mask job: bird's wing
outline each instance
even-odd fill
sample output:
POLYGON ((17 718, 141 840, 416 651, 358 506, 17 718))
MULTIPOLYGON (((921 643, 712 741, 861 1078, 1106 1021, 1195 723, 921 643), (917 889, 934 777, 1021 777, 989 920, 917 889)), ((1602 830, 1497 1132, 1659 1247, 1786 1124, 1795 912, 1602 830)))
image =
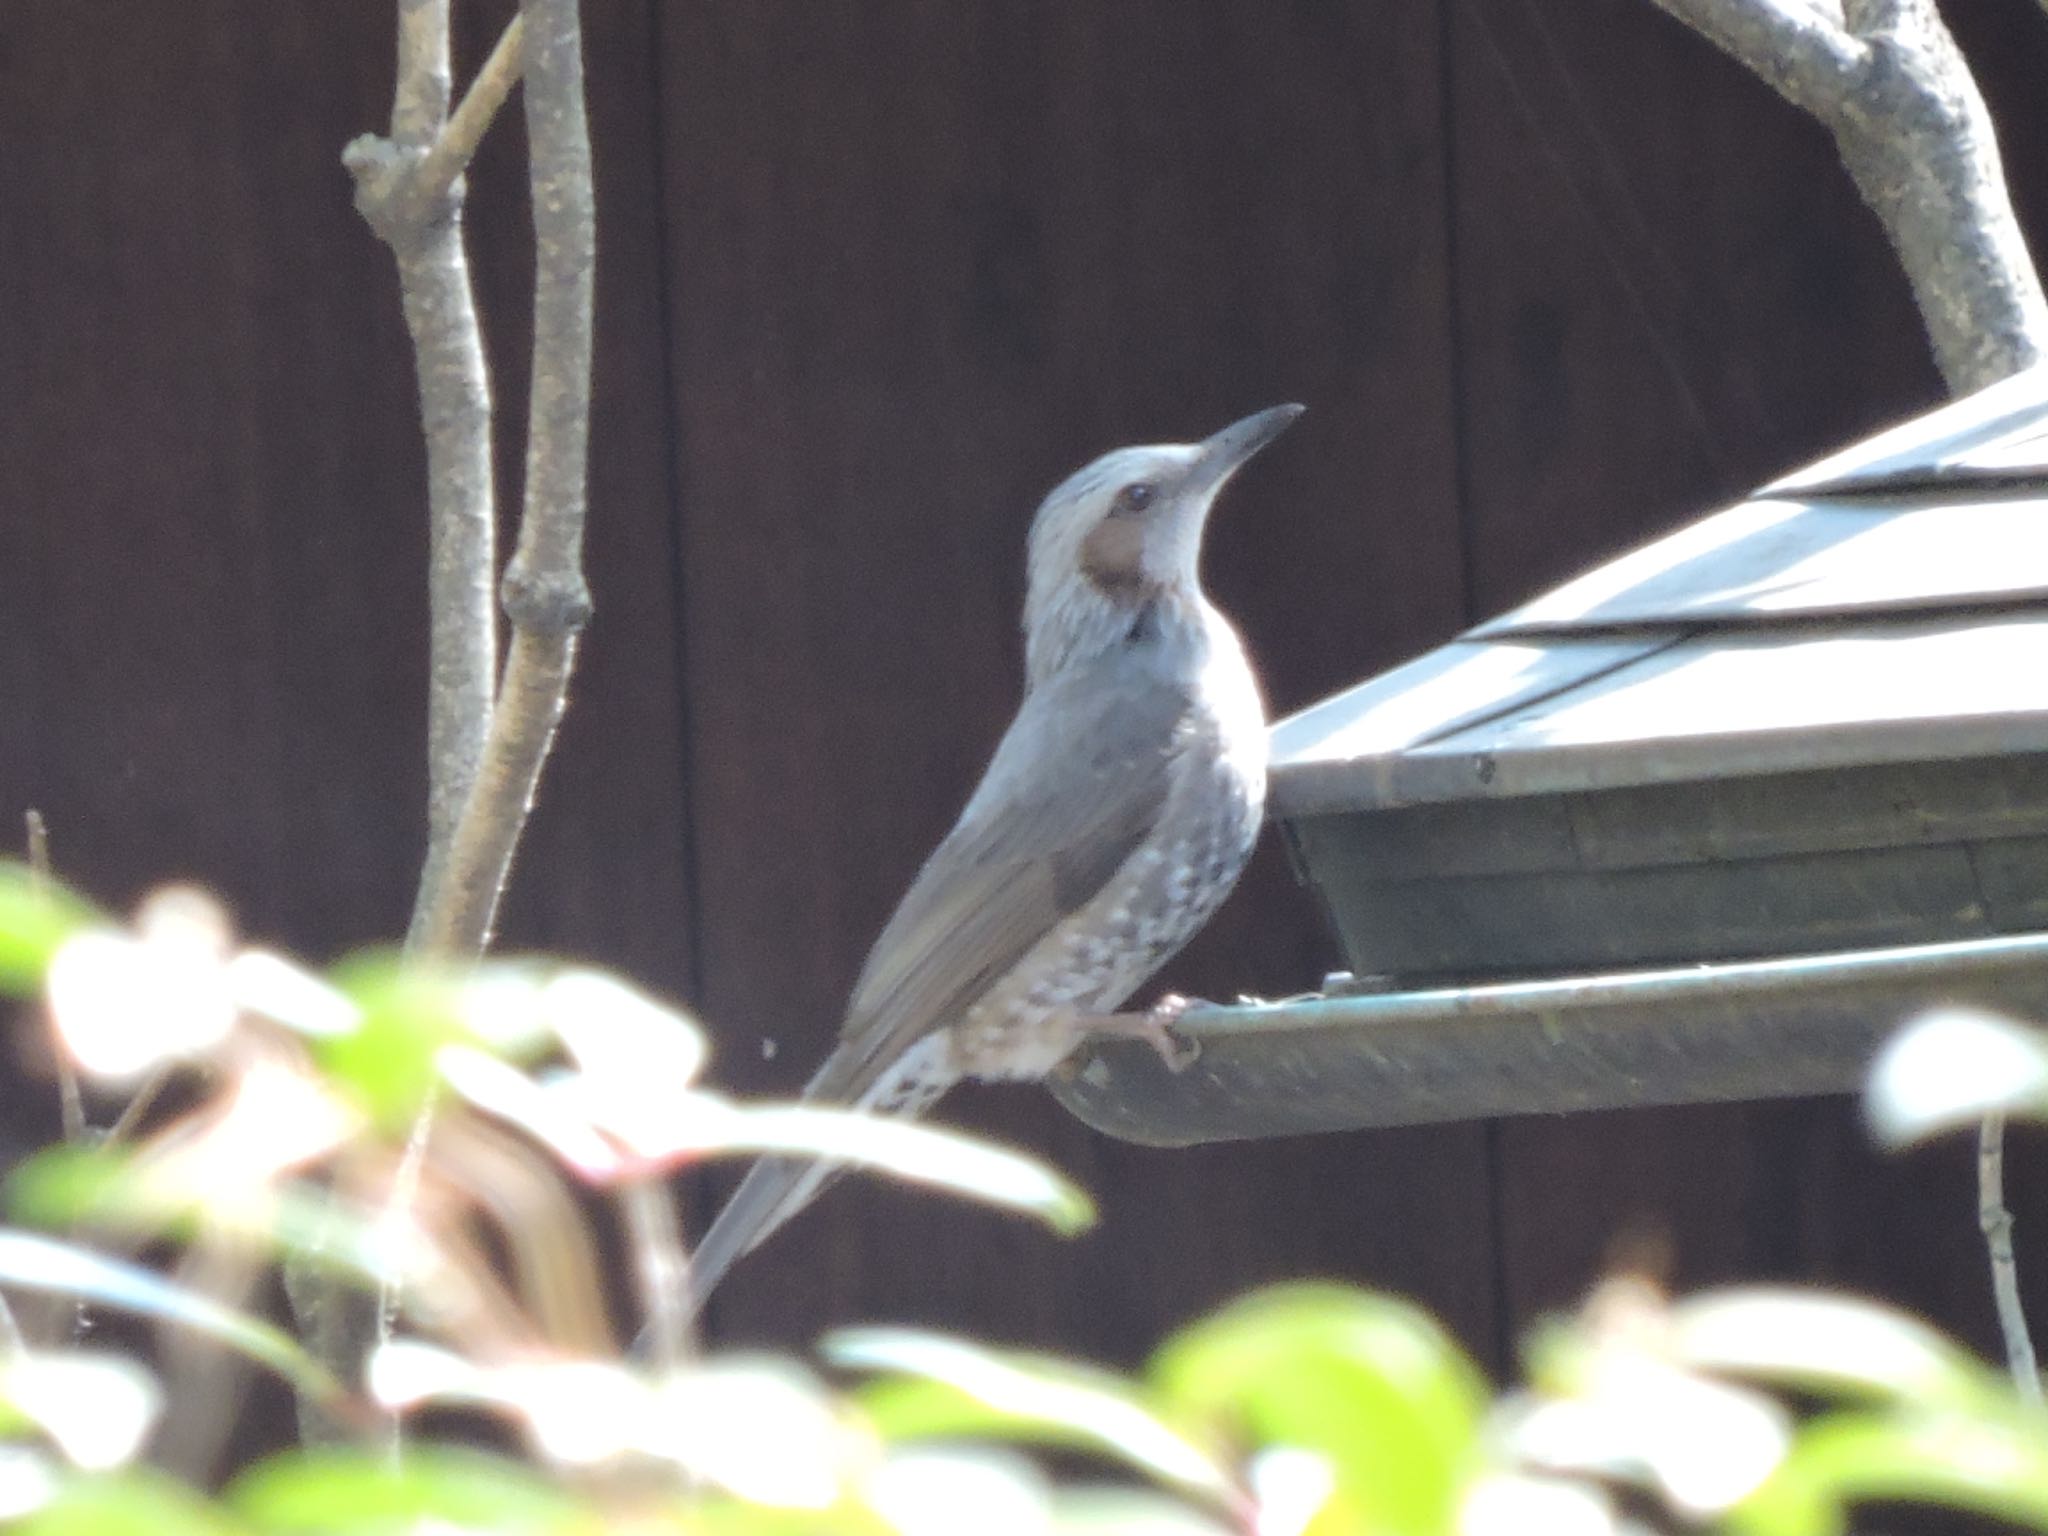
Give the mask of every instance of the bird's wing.
MULTIPOLYGON (((1060 921, 1096 896, 1152 829, 1166 801, 1189 706, 1187 693, 1155 676, 1116 686, 1085 675, 1052 681, 1029 694, 958 823, 926 863, 873 948, 856 985, 839 1044, 805 1090, 805 1098, 914 1113, 946 1086, 941 1063, 918 1060, 936 1029, 952 1023, 1060 921)), ((838 1172, 834 1164, 768 1156, 750 1170, 692 1256, 692 1309, 699 1308, 732 1263, 801 1209, 838 1172)))
POLYGON ((806 1095, 840 1102, 853 1099, 924 1035, 951 1024, 1058 924, 1098 894, 1153 828, 1169 796, 1174 759, 1189 715, 1189 694, 1154 674, 1123 683, 1086 672, 1053 680, 1028 695, 958 823, 928 859, 871 951, 853 992, 838 1048, 806 1095))

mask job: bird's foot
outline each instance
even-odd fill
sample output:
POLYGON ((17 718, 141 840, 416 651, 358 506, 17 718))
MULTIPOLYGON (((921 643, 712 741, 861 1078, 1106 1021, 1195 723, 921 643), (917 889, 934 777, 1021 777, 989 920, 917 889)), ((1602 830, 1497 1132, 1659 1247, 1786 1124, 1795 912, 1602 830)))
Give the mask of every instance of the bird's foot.
POLYGON ((1145 1012, 1095 1015, 1086 1020, 1088 1033, 1139 1040, 1154 1048, 1170 1071, 1177 1073, 1187 1070, 1200 1056, 1200 1044, 1174 1028, 1195 1000, 1169 992, 1145 1012))

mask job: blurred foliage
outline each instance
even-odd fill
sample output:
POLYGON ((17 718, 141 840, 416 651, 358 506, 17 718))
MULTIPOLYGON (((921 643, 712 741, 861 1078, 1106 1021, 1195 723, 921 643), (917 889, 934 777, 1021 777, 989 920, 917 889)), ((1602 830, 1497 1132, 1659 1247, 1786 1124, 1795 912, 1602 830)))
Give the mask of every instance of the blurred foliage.
MULTIPOLYGON (((321 976, 236 942, 223 913, 189 890, 155 897, 126 925, 0 865, 0 981, 101 1094, 180 1080, 174 1109, 124 1115, 117 1133, 31 1158, 8 1178, 0 1293, 64 1297, 53 1326, 0 1310, 0 1521, 33 1533, 705 1532, 705 1536, 1081 1536, 1465 1536, 1701 1530, 1744 1536, 1832 1536, 1874 1501, 1968 1511, 2048 1533, 2048 1427, 1997 1372, 1913 1317, 1820 1290, 1731 1289, 1675 1301, 1625 1275, 1527 1340, 1524 1385, 1502 1395, 1435 1321, 1403 1301, 1336 1284, 1299 1283, 1256 1292, 1180 1330, 1133 1373, 907 1329, 850 1329, 824 1341, 820 1368, 777 1356, 678 1353, 662 1361, 622 1350, 578 1190, 645 1194, 679 1164, 763 1148, 843 1159, 1018 1210, 1067 1231, 1089 1219, 1085 1196, 1029 1160, 952 1135, 821 1112, 736 1105, 699 1086, 706 1043, 691 1019, 611 977, 537 960, 437 973, 369 955, 321 976), (167 1473, 157 1453, 166 1409, 232 1415, 233 1394, 194 1399, 182 1382, 195 1346, 276 1374, 355 1424, 450 1407, 498 1421, 515 1452, 431 1442, 287 1451, 235 1472, 216 1493, 167 1473), (297 1343, 208 1278, 248 1272, 302 1254, 395 1297, 396 1328, 356 1381, 335 1382, 297 1343), (79 1344, 68 1303, 143 1316, 165 1333, 151 1357, 79 1344)), ((1897 1140, 1998 1109, 2024 1114, 2048 1105, 2048 1046, 2027 1030, 1974 1017, 1933 1020, 1879 1066, 1871 1114, 1897 1140)), ((637 1252, 635 1273, 674 1273, 683 1255, 637 1252)), ((640 1244, 660 1245, 660 1226, 628 1226, 640 1244)))

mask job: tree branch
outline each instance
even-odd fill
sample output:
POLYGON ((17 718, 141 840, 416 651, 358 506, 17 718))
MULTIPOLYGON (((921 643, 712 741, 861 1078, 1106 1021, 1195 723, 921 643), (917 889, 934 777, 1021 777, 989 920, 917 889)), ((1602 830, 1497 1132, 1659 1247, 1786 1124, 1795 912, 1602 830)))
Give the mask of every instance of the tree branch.
POLYGON ((650 1362, 663 1375, 679 1370, 694 1350, 691 1315, 683 1300, 689 1293, 689 1264, 677 1209, 666 1181, 656 1176, 630 1181, 620 1192, 620 1204, 634 1266, 634 1277, 650 1362))
POLYGON ((446 56, 426 49, 423 39, 410 34, 427 23, 409 6, 401 11, 400 86, 389 139, 366 134, 344 149, 344 161, 357 180, 357 209, 388 244, 401 245, 452 211, 459 213, 462 191, 459 182, 488 129, 523 73, 524 16, 515 13, 453 114, 447 112, 446 56), (438 74, 442 86, 432 91, 405 88, 409 58, 414 70, 438 74))
POLYGON ((1953 394, 1967 393, 2048 358, 2048 307, 2011 205, 1990 116, 1966 64, 1931 0, 1847 0, 1838 16, 1801 0, 1654 0, 1661 8, 1709 40, 1827 127, 1858 190, 1883 224, 1910 282, 1939 366, 1953 394))
POLYGON ((449 0, 400 0, 398 70, 390 137, 362 136, 344 150, 344 163, 355 177, 358 209, 395 256, 407 327, 414 347, 428 468, 430 652, 428 714, 428 840, 411 935, 416 943, 488 739, 497 666, 496 614, 491 590, 496 568, 491 393, 461 227, 462 173, 521 71, 523 20, 509 24, 461 105, 450 118, 449 0))
POLYGON ((1979 1223, 1989 1254, 1995 1300, 2010 1371, 2022 1398, 2037 1405, 2042 1401, 2042 1387, 2034 1348, 2021 1299, 2012 1237, 2013 1219, 2005 1203, 2003 1173, 2005 1116, 1996 1114, 1987 1117, 1980 1126, 1978 1155, 1979 1223))
POLYGON ((524 15, 514 14, 462 100, 416 164, 407 180, 407 195, 431 207, 446 198, 468 166, 487 131, 523 73, 524 15))
MULTIPOLYGON (((452 116, 451 0, 398 0, 397 67, 389 137, 363 135, 345 148, 342 159, 355 180, 357 208, 394 255, 415 362, 427 461, 429 536, 428 840, 409 939, 417 947, 489 741, 499 651, 492 588, 496 567, 492 400, 462 229, 463 173, 522 70, 524 18, 514 17, 452 116)), ((287 1267, 287 1288, 301 1331, 328 1366, 346 1379, 387 1330, 389 1297, 368 1308, 303 1262, 287 1267)), ((317 1405, 301 1400, 301 1430, 310 1442, 337 1439, 341 1429, 317 1405)))
POLYGON ((438 878, 425 893, 413 937, 420 948, 450 955, 473 955, 486 944, 540 772, 562 714, 579 635, 592 607, 580 564, 586 497, 595 261, 595 213, 576 0, 525 0, 525 88, 536 255, 534 344, 524 503, 518 544, 502 583, 503 603, 513 636, 489 736, 438 878))

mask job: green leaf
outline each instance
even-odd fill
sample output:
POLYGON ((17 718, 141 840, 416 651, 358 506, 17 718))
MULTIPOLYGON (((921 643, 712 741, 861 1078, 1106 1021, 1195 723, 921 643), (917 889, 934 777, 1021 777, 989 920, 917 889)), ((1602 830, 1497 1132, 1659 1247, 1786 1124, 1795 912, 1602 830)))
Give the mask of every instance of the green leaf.
POLYGON ((806 1155, 859 1167, 1032 1215, 1066 1236, 1085 1230, 1097 1219, 1094 1204, 1082 1189, 1030 1156, 943 1128, 871 1115, 863 1112, 806 1105, 733 1106, 701 1092, 677 1107, 678 1122, 691 1150, 698 1152, 806 1155))
POLYGON ((2016 1411, 2000 1416, 1948 1414, 1907 1418, 1847 1413, 1822 1417, 1804 1428, 1776 1472, 1730 1516, 1730 1529, 1746 1536, 1838 1536, 1848 1530, 1847 1506, 1868 1501, 1908 1502, 1988 1515, 2013 1526, 2048 1532, 2048 1422, 2016 1411))
POLYGON ((1132 1385, 1104 1371, 1044 1355, 996 1350, 952 1337, 907 1329, 848 1329, 829 1336, 821 1346, 826 1359, 845 1369, 899 1373, 900 1378, 871 1384, 858 1399, 882 1434, 893 1441, 943 1437, 1000 1439, 1089 1450, 1110 1456, 1163 1481, 1216 1498, 1231 1488, 1229 1474, 1186 1437, 1159 1420, 1132 1385))
POLYGON ((10 1430, 25 1421, 34 1424, 75 1466, 88 1471, 109 1471, 133 1459, 163 1408, 162 1392, 155 1379, 141 1363, 122 1354, 73 1347, 62 1349, 17 1349, 0 1356, 0 1402, 6 1405, 0 1423, 10 1430))
POLYGON ((1706 1293, 1671 1306, 1672 1346, 1679 1360, 1698 1370, 1746 1376, 1808 1393, 1894 1400, 1921 1408, 1945 1406, 1972 1408, 2008 1400, 2005 1378, 1924 1322, 1889 1307, 1851 1296, 1808 1290, 1749 1287, 1706 1293))
POLYGON ((281 1454, 237 1477, 225 1493, 226 1504, 268 1531, 320 1536, 380 1536, 428 1530, 534 1533, 600 1532, 604 1522, 563 1490, 516 1462, 478 1452, 414 1449, 395 1462, 385 1455, 317 1450, 281 1454))
POLYGON ((186 1485, 158 1472, 136 1469, 121 1474, 66 1478, 53 1498, 10 1529, 18 1536, 244 1536, 248 1528, 186 1485))
POLYGON ((32 1233, 0 1229, 0 1285, 72 1296, 187 1327, 275 1372, 302 1392, 334 1405, 346 1395, 328 1371, 288 1336, 266 1322, 167 1281, 151 1271, 106 1258, 78 1247, 32 1233))
POLYGON ((463 985, 454 972, 415 962, 401 963, 395 955, 358 955, 337 968, 331 978, 361 1011, 353 1029, 308 1040, 326 1077, 388 1135, 406 1135, 438 1086, 437 1052, 447 1043, 470 1038, 463 1014, 463 985))
POLYGON ((1313 1452, 1326 1460, 1334 1487, 1311 1532, 1439 1533, 1450 1528, 1461 1489, 1476 1463, 1479 1416, 1486 1399, 1482 1376, 1471 1361, 1425 1314, 1397 1300, 1334 1285, 1298 1284, 1256 1292, 1174 1336, 1156 1355, 1149 1370, 1157 1401, 1171 1418, 1213 1439, 1313 1452))
POLYGON ((1951 1007, 1925 1014, 1891 1038, 1871 1065, 1864 1107, 1876 1138, 1887 1146, 1903 1146, 1978 1122, 1991 1113, 2048 1119, 2048 1035, 1976 1009, 1951 1007))
POLYGON ((58 947, 81 928, 107 922, 91 905, 53 881, 39 878, 19 863, 0 861, 0 994, 23 995, 34 992, 58 947))

